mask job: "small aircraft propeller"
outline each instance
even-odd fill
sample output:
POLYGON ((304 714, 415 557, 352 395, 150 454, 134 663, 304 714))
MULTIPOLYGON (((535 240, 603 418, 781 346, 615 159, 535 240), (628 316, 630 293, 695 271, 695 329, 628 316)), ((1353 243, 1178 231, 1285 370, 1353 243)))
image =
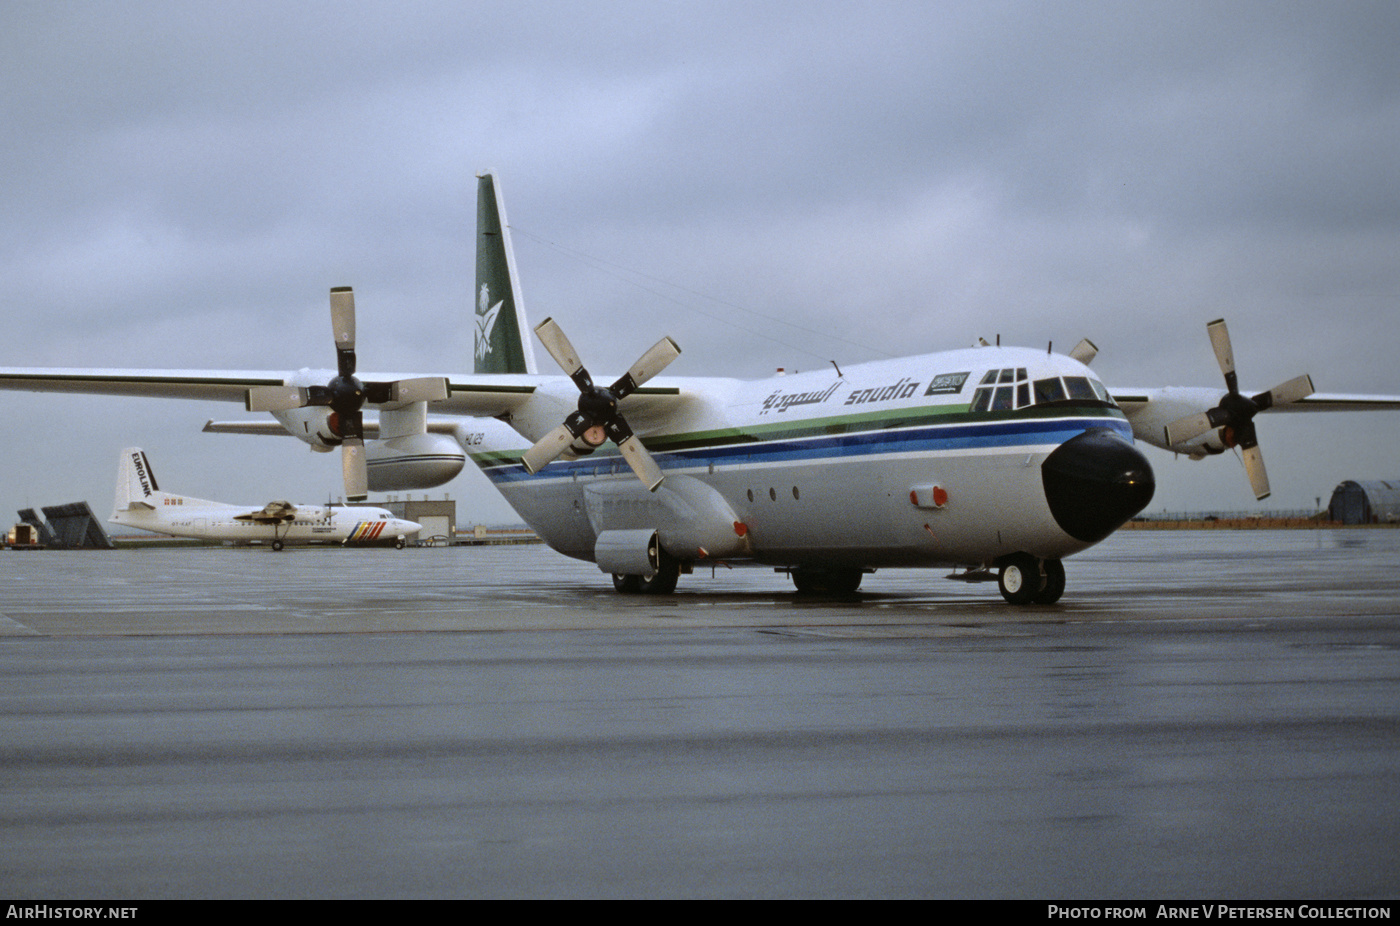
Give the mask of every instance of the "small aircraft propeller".
POLYGON ((1225 321, 1221 319, 1208 323, 1208 332, 1228 390, 1215 408, 1180 419, 1166 426, 1166 440, 1170 445, 1188 441, 1213 429, 1221 428, 1221 439, 1227 447, 1239 446, 1252 488, 1258 500, 1266 498, 1271 492, 1253 421, 1257 413, 1272 407, 1297 402, 1314 392, 1311 376, 1303 375, 1248 398, 1239 392, 1231 341, 1225 321))
POLYGON ((335 287, 330 290, 331 318, 337 353, 337 375, 325 386, 278 386, 256 387, 247 391, 246 404, 248 411, 281 411, 314 406, 329 407, 332 412, 329 423, 332 430, 341 440, 343 478, 348 501, 362 501, 367 497, 368 483, 363 431, 363 407, 366 403, 379 404, 438 401, 447 399, 447 381, 439 377, 414 378, 387 382, 362 382, 356 378, 355 313, 353 290, 349 287, 335 287))
POLYGON ((533 474, 560 456, 574 440, 580 440, 594 448, 610 439, 615 443, 626 461, 650 492, 655 491, 664 478, 659 467, 635 435, 618 409, 619 403, 672 362, 682 351, 670 337, 665 337, 642 355, 622 377, 606 388, 595 385, 563 331, 550 317, 535 327, 535 332, 549 353, 580 390, 578 409, 569 415, 562 424, 548 433, 524 454, 522 462, 527 471, 533 474))

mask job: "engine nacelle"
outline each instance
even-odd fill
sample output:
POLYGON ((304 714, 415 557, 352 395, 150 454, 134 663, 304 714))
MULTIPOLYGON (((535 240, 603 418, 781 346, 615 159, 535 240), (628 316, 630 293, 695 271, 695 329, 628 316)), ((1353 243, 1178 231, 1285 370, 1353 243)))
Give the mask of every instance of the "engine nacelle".
POLYGON ((396 491, 433 488, 447 483, 460 473, 466 463, 466 454, 452 437, 442 434, 415 434, 390 439, 366 442, 366 457, 368 476, 368 486, 371 491, 396 491))
MULTIPOLYGON (((664 551, 682 561, 716 560, 745 555, 750 551, 747 530, 723 496, 712 487, 688 475, 672 475, 653 493, 637 480, 628 478, 590 483, 584 489, 585 512, 598 539, 599 549, 614 557, 631 555, 635 560, 647 546, 641 541, 653 531, 664 551)), ((603 569, 622 574, 639 570, 603 569)))
POLYGON ((316 452, 328 452, 339 447, 342 442, 330 423, 333 413, 328 407, 307 407, 273 412, 274 416, 289 433, 306 443, 316 452))

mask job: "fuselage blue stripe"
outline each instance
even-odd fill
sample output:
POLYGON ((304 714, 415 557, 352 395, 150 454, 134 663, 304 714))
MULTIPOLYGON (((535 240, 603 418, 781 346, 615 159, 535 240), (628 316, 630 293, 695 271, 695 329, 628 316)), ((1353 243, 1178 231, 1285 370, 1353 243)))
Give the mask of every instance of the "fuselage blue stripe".
MULTIPOLYGON (((763 463, 808 461, 876 454, 919 452, 928 453, 1057 445, 1089 429, 1104 428, 1115 431, 1132 443, 1132 427, 1121 418, 1083 418, 1041 419, 916 427, 749 443, 738 443, 666 453, 653 450, 653 456, 663 469, 685 468, 710 463, 763 463)), ((623 464, 620 455, 611 450, 595 456, 551 463, 541 475, 568 477, 592 474, 599 465, 623 464)), ((497 484, 538 478, 527 473, 519 463, 491 463, 481 468, 497 484)))

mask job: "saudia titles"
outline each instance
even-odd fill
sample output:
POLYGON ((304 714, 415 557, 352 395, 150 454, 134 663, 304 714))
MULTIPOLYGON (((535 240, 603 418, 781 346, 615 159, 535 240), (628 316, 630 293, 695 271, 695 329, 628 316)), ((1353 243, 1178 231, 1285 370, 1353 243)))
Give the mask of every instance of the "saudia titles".
MULTIPOLYGON (((881 387, 853 390, 842 405, 853 405, 907 399, 915 395, 923 384, 903 376, 897 383, 881 387)), ((824 390, 798 393, 785 393, 777 390, 764 401, 762 414, 772 411, 782 412, 794 406, 826 403, 843 383, 839 380, 824 390)), ((969 375, 967 372, 937 375, 930 382, 924 395, 958 394, 969 375)))
POLYGON ((917 381, 912 381, 902 377, 897 383, 886 387, 853 391, 844 404, 851 405, 910 398, 919 388, 921 383, 917 381))

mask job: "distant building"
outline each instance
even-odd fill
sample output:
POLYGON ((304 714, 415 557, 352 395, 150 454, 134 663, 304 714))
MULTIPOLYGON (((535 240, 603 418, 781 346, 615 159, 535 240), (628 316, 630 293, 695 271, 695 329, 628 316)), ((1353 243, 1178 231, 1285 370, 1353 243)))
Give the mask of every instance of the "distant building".
POLYGON ((11 533, 18 540, 20 526, 28 528, 24 533, 27 541, 31 535, 37 540, 37 545, 57 549, 113 549, 113 544, 103 527, 86 502, 77 502, 63 505, 43 507, 43 519, 31 509, 23 509, 19 511, 20 522, 11 533))
POLYGON ((1347 524, 1400 523, 1400 479, 1384 481, 1345 481, 1335 488, 1328 505, 1328 520, 1347 524))

